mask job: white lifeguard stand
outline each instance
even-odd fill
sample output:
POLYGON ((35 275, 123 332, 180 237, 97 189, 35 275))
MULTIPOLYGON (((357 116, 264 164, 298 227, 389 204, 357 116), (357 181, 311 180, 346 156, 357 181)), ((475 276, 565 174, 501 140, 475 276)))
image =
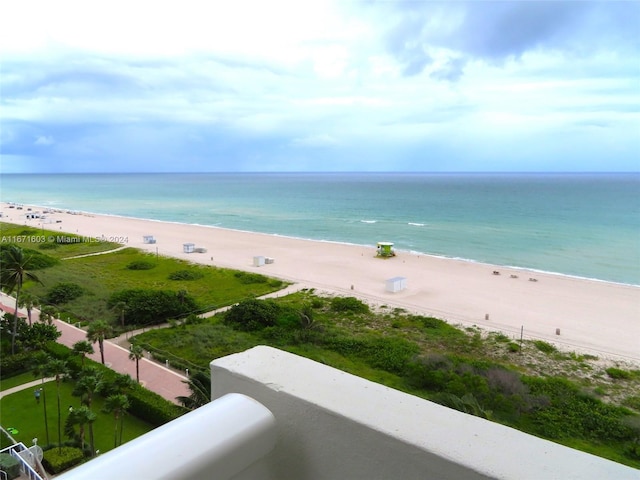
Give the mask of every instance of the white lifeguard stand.
POLYGON ((184 243, 183 246, 183 252, 186 253, 193 253, 195 250, 195 244, 191 243, 184 243))
POLYGON ((394 277, 386 280, 386 291, 394 293, 406 289, 406 277, 402 277, 398 276, 399 277, 394 277))
POLYGON ((156 242, 156 240, 153 235, 147 235, 143 236, 143 243, 146 244, 155 244, 156 242))
POLYGON ((253 259, 253 265, 257 267, 262 266, 265 264, 265 257, 263 256, 254 256, 253 259))

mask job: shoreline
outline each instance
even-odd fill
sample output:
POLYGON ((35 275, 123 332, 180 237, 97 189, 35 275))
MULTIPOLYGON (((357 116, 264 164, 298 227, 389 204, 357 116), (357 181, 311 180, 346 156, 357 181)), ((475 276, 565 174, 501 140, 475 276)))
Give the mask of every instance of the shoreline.
POLYGON ((455 324, 503 332, 517 339, 524 328, 524 338, 548 341, 565 350, 572 350, 640 362, 640 286, 515 267, 494 265, 467 260, 396 250, 396 256, 388 259, 375 258, 376 247, 335 242, 303 239, 279 235, 229 229, 220 227, 92 213, 23 204, 35 211, 49 210, 48 219, 54 217, 54 224, 25 218, 27 211, 11 209, 3 201, 0 221, 91 237, 118 237, 127 239, 126 246, 206 265, 256 272, 333 294, 355 296, 375 306, 402 308, 411 313, 434 316, 455 324), (406 288, 393 292, 388 291, 388 280, 396 277, 405 278, 406 288), (206 249, 206 253, 184 253, 183 243, 193 243, 195 247, 206 249), (255 256, 272 257, 273 263, 254 267, 255 256), (157 244, 143 244, 143 235, 153 235, 157 244))
MULTIPOLYGON (((350 242, 302 237, 297 237, 283 234, 252 231, 197 223, 189 223, 170 220, 162 220, 114 214, 91 212, 87 211, 47 207, 40 205, 25 204, 13 202, 0 201, 0 211, 4 212, 8 205, 20 205, 28 208, 48 210, 54 213, 77 215, 92 217, 103 217, 127 220, 135 220, 165 224, 199 227, 241 233, 262 235, 307 242, 313 242, 376 249, 375 245, 359 244, 350 242)), ((492 263, 468 258, 441 255, 413 250, 395 249, 396 253, 418 256, 424 256, 455 261, 466 262, 493 268, 500 268, 546 275, 550 275, 588 281, 601 282, 607 284, 635 287, 640 288, 640 284, 613 281, 592 277, 588 277, 522 266, 492 263)), ((3 217, 0 217, 1 222, 3 217)))

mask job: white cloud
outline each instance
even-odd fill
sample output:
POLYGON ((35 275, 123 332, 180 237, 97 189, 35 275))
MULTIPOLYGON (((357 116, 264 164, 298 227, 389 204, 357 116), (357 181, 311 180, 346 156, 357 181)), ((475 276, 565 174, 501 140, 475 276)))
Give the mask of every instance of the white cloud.
POLYGON ((49 146, 54 144, 55 142, 54 138, 51 136, 38 136, 35 141, 34 143, 35 145, 44 146, 49 146))
MULTIPOLYGON (((148 157, 192 159, 225 169, 225 156, 233 157, 238 168, 273 170, 283 165, 312 169, 320 164, 357 170, 357 158, 376 158, 386 168, 423 168, 424 158, 447 157, 451 165, 469 168, 477 151, 502 148, 516 159, 524 157, 514 145, 528 151, 567 152, 567 146, 556 145, 563 132, 571 132, 573 144, 567 163, 593 153, 595 142, 610 143, 612 127, 621 151, 628 152, 638 142, 631 133, 639 111, 636 59, 640 57, 640 39, 631 35, 640 7, 617 1, 609 7, 589 2, 526 2, 428 2, 257 1, 211 2, 205 0, 112 2, 22 0, 4 5, 3 16, 13 19, 0 29, 0 106, 3 118, 3 151, 39 158, 45 145, 57 144, 47 155, 78 152, 77 162, 90 162, 89 156, 107 152, 129 165, 148 157), (333 163, 322 157, 326 150, 330 146, 333 163), (295 161, 282 156, 295 153, 295 161)), ((172 163, 189 169, 188 160, 172 163)), ((603 159, 602 168, 611 168, 609 161, 603 159)))

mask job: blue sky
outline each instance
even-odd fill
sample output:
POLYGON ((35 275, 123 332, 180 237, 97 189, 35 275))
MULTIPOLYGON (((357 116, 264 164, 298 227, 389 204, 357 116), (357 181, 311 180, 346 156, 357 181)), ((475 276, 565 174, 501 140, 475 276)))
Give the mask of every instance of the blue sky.
POLYGON ((457 2, 348 0, 326 1, 113 1, 23 1, 3 3, 0 33, 0 162, 2 172, 293 171, 640 171, 640 2, 473 1, 457 2))

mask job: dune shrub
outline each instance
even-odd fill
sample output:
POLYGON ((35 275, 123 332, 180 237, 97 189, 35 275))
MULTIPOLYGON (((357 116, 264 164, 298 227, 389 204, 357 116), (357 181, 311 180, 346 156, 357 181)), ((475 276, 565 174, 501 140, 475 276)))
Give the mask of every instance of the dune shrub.
POLYGON ((331 301, 331 309, 336 312, 340 312, 344 313, 348 312, 355 313, 369 313, 370 310, 368 306, 360 300, 354 297, 334 297, 331 301))
POLYGON ((128 289, 115 292, 110 297, 107 303, 108 308, 112 308, 121 302, 127 305, 127 314, 125 317, 125 322, 129 322, 134 321, 138 324, 156 324, 164 322, 171 318, 179 318, 195 311, 197 311, 198 307, 195 300, 190 295, 185 292, 176 292, 168 290, 128 289))
POLYGON ((248 299, 237 304, 227 311, 225 315, 224 322, 228 325, 237 330, 250 331, 256 331, 268 327, 276 326, 282 308, 272 300, 268 300, 248 299))
POLYGON ((267 283, 268 278, 262 275, 254 273, 238 271, 233 274, 238 280, 241 284, 248 284, 267 283))
POLYGON ((156 264, 150 261, 144 260, 136 260, 129 263, 126 268, 130 270, 149 270, 155 268, 156 264))
POLYGON ((170 273, 168 277, 171 280, 184 280, 188 281, 197 280, 204 277, 204 273, 198 270, 192 270, 180 270, 170 273))
POLYGON ((47 302, 51 304, 58 305, 69 302, 80 297, 84 293, 84 289, 78 284, 71 282, 61 282, 50 288, 47 294, 47 302))

